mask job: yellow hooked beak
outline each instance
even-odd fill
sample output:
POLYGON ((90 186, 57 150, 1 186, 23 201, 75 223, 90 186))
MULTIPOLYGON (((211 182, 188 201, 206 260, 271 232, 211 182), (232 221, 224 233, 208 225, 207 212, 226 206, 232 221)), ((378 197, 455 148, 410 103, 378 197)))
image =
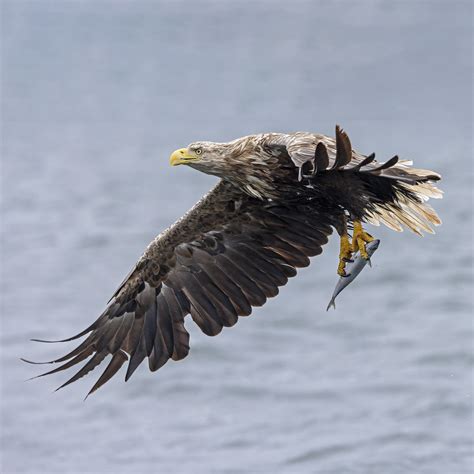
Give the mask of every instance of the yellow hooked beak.
POLYGON ((170 156, 169 162, 171 166, 176 166, 182 164, 184 164, 190 161, 193 161, 199 158, 198 156, 193 153, 190 154, 187 149, 188 148, 182 148, 173 152, 170 156))

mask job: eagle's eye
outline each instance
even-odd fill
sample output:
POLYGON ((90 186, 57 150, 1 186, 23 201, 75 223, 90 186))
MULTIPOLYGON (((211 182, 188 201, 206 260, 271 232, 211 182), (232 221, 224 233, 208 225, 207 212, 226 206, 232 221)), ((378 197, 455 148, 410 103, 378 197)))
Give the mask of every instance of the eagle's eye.
POLYGON ((202 148, 198 148, 195 150, 195 154, 197 155, 201 155, 202 153, 202 148))

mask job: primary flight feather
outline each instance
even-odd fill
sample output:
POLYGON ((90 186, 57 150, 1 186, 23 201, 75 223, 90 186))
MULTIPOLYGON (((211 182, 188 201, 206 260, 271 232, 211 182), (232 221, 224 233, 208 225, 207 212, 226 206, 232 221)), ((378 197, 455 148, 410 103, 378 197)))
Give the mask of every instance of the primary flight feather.
POLYGON ((365 245, 374 239, 362 228, 362 222, 382 223, 399 232, 404 226, 419 234, 432 231, 431 226, 441 224, 437 214, 427 203, 428 198, 440 198, 442 193, 432 184, 441 177, 433 171, 411 168, 411 163, 395 157, 384 163, 377 163, 374 154, 365 156, 353 150, 347 134, 337 126, 335 138, 315 133, 299 132, 289 134, 270 133, 247 136, 227 143, 197 142, 176 151, 170 157, 171 165, 186 165, 221 178, 220 182, 180 219, 151 242, 136 265, 114 294, 105 310, 95 322, 77 335, 64 340, 68 341, 87 336, 73 351, 51 362, 63 364, 43 375, 52 374, 85 362, 81 369, 60 388, 81 378, 111 356, 107 366, 89 393, 103 385, 127 362, 126 381, 146 357, 151 371, 157 370, 169 360, 181 360, 189 353, 189 335, 183 322, 188 313, 204 333, 211 336, 217 335, 224 326, 233 326, 240 316, 248 316, 254 307, 263 305, 269 297, 274 297, 289 278, 296 275, 296 269, 310 264, 309 258, 320 254, 334 227, 340 236, 339 275, 345 275, 345 264, 356 251, 367 258, 365 245), (352 242, 347 229, 353 228, 352 242))

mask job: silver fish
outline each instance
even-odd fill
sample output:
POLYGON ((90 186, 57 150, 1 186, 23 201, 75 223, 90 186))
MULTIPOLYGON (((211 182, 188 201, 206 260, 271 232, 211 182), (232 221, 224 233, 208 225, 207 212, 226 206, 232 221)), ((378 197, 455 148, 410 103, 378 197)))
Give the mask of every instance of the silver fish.
POLYGON ((356 253, 353 259, 346 266, 346 276, 341 277, 337 283, 333 294, 331 299, 327 307, 327 311, 332 305, 335 309, 335 300, 339 293, 353 281, 363 269, 367 263, 370 265, 370 259, 379 246, 380 240, 374 240, 366 244, 366 249, 369 259, 366 259, 361 256, 359 251, 356 253))

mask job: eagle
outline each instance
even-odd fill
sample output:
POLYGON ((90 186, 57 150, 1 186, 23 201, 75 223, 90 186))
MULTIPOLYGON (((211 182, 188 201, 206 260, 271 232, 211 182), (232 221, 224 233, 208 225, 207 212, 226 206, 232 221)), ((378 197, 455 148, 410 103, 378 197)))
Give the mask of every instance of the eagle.
POLYGON ((337 273, 344 277, 346 263, 357 250, 367 259, 365 245, 374 238, 362 228, 364 223, 383 224, 398 232, 405 227, 420 235, 424 232, 433 233, 432 227, 442 223, 436 213, 427 203, 428 198, 440 198, 443 193, 433 185, 441 177, 434 171, 412 168, 412 162, 394 157, 385 162, 377 162, 374 154, 364 155, 353 149, 347 133, 336 125, 335 138, 311 132, 254 134, 225 143, 198 141, 175 151, 170 156, 171 166, 184 165, 220 178, 219 182, 182 217, 156 237, 118 288, 97 320, 77 335, 58 341, 34 340, 44 342, 67 342, 87 336, 77 347, 65 355, 49 362, 33 362, 62 364, 38 377, 62 371, 84 362, 80 370, 57 389, 78 380, 108 359, 108 363, 88 395, 110 380, 127 361, 126 382, 147 357, 150 371, 156 371, 170 359, 177 361, 187 357, 189 350, 189 336, 184 323, 188 313, 205 335, 216 336, 225 327, 234 326, 240 316, 249 316, 253 308, 261 306, 294 276, 298 269, 309 265, 311 257, 318 255, 334 229, 341 239, 337 273))

